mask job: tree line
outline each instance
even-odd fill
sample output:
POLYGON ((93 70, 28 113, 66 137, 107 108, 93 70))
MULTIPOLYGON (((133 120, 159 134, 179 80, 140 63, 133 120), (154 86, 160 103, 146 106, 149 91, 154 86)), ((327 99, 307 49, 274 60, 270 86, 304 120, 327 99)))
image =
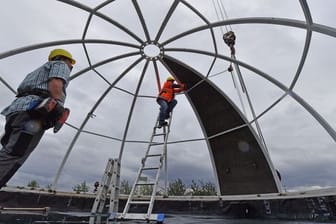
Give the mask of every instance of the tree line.
MULTIPOLYGON (((215 184, 209 181, 199 180, 198 181, 192 180, 191 184, 187 185, 179 178, 176 179, 169 182, 168 191, 168 195, 175 196, 191 195, 200 196, 205 196, 216 195, 216 189, 215 184)), ((132 187, 127 180, 122 180, 120 184, 120 193, 123 194, 129 195, 132 189, 132 187)), ((154 186, 148 185, 144 185, 137 189, 136 194, 143 195, 151 195, 154 186)), ((89 190, 85 184, 84 182, 73 187, 81 192, 88 192, 89 190)), ((157 195, 164 195, 163 189, 161 189, 156 192, 157 195)))
MULTIPOLYGON (((192 180, 189 185, 186 184, 179 178, 176 179, 169 182, 168 190, 168 195, 173 196, 193 195, 198 196, 207 196, 216 195, 216 189, 215 184, 209 181, 199 180, 198 181, 192 180)), ((77 184, 72 187, 73 191, 77 193, 86 193, 90 191, 90 188, 86 182, 84 181, 78 184, 77 184)), ((131 191, 132 187, 127 180, 122 180, 120 184, 120 193, 123 194, 129 195, 131 191)), ((138 188, 136 194, 143 195, 150 195, 152 192, 153 186, 146 185, 138 188)), ((32 189, 41 188, 36 180, 31 180, 26 186, 32 189)), ((97 191, 99 184, 97 181, 94 186, 93 193, 97 191)), ((163 189, 161 189, 156 192, 157 195, 164 195, 163 189)), ((51 189, 51 185, 47 185, 47 189, 49 190, 51 189)))

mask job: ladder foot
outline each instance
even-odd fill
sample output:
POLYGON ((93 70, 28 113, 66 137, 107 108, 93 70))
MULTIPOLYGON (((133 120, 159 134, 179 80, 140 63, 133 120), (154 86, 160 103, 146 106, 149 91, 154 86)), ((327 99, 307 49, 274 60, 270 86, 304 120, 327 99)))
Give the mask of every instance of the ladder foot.
POLYGON ((152 214, 155 198, 157 192, 157 188, 161 169, 166 158, 167 146, 167 142, 171 120, 172 114, 170 114, 170 118, 168 122, 164 120, 157 119, 149 143, 145 156, 141 160, 141 167, 140 167, 134 184, 130 193, 124 209, 122 213, 117 215, 117 219, 124 218, 125 220, 129 219, 137 220, 143 220, 148 222, 153 221, 159 223, 163 223, 164 214, 152 214), (144 197, 138 201, 135 192, 138 190, 137 187, 141 187, 142 185, 149 186, 151 192, 145 196, 150 196, 150 200, 148 197, 144 197), (135 206, 141 204, 148 208, 146 213, 137 213, 129 212, 131 206, 135 206), (146 174, 151 170, 156 170, 155 180, 147 180, 146 174), (150 165, 146 165, 147 160, 149 157, 154 158, 150 161, 150 165), (157 129, 164 127, 159 133, 156 133, 157 129), (154 141, 154 137, 160 137, 164 137, 154 141), (153 146, 157 146, 154 151, 150 151, 153 146), (161 153, 156 151, 161 149, 161 153), (146 179, 142 178, 146 176, 146 179), (167 128, 164 126, 169 126, 167 128))
POLYGON ((160 128, 164 126, 167 126, 169 124, 165 121, 163 122, 159 122, 158 126, 156 127, 160 128))

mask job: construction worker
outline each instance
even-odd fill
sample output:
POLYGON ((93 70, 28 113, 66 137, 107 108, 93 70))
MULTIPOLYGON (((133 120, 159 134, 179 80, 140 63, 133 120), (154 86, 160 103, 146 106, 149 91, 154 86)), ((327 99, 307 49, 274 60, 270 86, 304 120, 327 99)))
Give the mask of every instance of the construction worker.
POLYGON ((185 90, 185 85, 183 84, 178 84, 174 83, 175 79, 171 76, 169 76, 163 86, 157 98, 157 102, 160 106, 159 120, 159 124, 158 127, 160 128, 168 124, 168 123, 164 120, 169 118, 170 114, 177 103, 177 100, 173 97, 175 97, 175 93, 181 92, 185 90))
POLYGON ((65 90, 68 85, 70 73, 75 62, 71 54, 67 51, 63 49, 55 49, 50 52, 47 62, 27 75, 18 87, 16 99, 0 113, 6 117, 5 132, 1 139, 2 147, 0 151, 0 188, 4 186, 20 167, 39 143, 45 131, 53 126, 56 133, 61 126, 60 122, 64 123, 69 113, 68 109, 63 107, 66 96, 65 90))
POLYGON ((99 181, 96 181, 94 184, 94 188, 93 193, 96 193, 100 184, 99 181))

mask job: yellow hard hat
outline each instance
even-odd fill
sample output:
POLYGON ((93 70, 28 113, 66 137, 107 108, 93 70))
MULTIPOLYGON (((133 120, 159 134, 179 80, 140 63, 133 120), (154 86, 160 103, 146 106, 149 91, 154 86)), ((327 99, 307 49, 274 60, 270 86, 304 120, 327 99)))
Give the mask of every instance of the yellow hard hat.
POLYGON ((167 79, 167 81, 175 81, 175 79, 171 76, 170 75, 167 79))
POLYGON ((71 60, 71 64, 75 64, 76 62, 74 58, 73 60, 71 53, 70 53, 67 51, 63 49, 55 49, 51 51, 49 55, 48 60, 51 61, 54 57, 59 56, 63 56, 71 60))

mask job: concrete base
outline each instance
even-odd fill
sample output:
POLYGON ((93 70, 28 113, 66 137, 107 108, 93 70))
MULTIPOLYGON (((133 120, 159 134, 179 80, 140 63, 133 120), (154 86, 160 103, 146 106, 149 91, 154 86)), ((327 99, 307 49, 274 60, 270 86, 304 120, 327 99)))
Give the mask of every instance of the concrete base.
MULTIPOLYGON (((211 215, 221 215, 234 218, 251 218, 274 219, 301 220, 308 220, 323 221, 336 220, 336 190, 335 188, 321 190, 294 192, 290 193, 253 195, 229 196, 219 196, 200 197, 194 196, 172 197, 164 198, 160 196, 156 199, 154 206, 153 213, 178 214, 193 214, 198 215, 202 214, 211 215)), ((84 194, 61 192, 52 193, 44 191, 30 190, 24 190, 9 188, 5 188, 0 191, 0 206, 10 208, 33 208, 50 207, 49 214, 65 212, 70 213, 80 212, 90 216, 90 212, 96 195, 90 193, 84 194)), ((127 195, 121 195, 119 203, 119 211, 121 212, 126 203, 127 195)), ((142 213, 144 209, 140 205, 132 211, 142 213)), ((1 214, 0 221, 7 217, 1 214)))

